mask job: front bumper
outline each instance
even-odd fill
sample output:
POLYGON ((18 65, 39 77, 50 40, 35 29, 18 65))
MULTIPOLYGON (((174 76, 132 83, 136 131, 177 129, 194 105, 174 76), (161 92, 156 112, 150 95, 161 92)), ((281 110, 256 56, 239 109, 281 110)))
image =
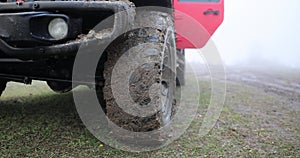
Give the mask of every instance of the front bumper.
MULTIPOLYGON (((11 17, 17 17, 17 19, 12 19, 14 26, 15 27, 0 27, 0 57, 21 59, 22 60, 33 60, 47 58, 47 57, 63 55, 64 56, 71 55, 75 56, 79 48, 84 43, 94 41, 109 41, 121 32, 127 29, 133 21, 133 15, 134 13, 130 3, 120 2, 94 1, 90 2, 84 1, 58 1, 54 2, 48 1, 36 1, 36 2, 12 3, 0 3, 0 19, 2 18, 11 19, 11 17), (102 32, 106 29, 106 33, 102 33, 104 37, 94 37, 88 34, 80 35, 81 39, 77 35, 76 30, 72 31, 69 39, 65 41, 56 41, 46 40, 40 37, 32 36, 34 34, 27 25, 28 24, 21 21, 28 20, 28 15, 45 14, 48 16, 52 14, 69 17, 71 15, 75 14, 79 15, 86 12, 90 12, 94 14, 100 14, 105 12, 109 12, 113 13, 113 23, 112 28, 103 28, 102 32), (38 46, 21 47, 10 44, 11 40, 17 39, 22 41, 22 37, 24 41, 29 40, 39 43, 38 46), (25 16, 11 16, 17 13, 27 15, 25 16), (115 13, 123 12, 120 14, 115 14, 115 13)), ((80 20, 74 20, 70 24, 71 28, 78 25, 79 26, 80 20)), ((5 24, 1 25, 5 26, 5 24)))

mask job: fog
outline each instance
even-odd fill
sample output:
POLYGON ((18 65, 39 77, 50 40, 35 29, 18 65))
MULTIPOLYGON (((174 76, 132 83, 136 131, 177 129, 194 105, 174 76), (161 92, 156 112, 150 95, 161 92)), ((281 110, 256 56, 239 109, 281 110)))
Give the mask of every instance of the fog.
MULTIPOLYGON (((225 0, 225 19, 222 25, 213 36, 212 39, 216 45, 220 53, 225 64, 230 66, 233 65, 266 66, 296 68, 300 68, 300 1, 298 0, 225 0)), ((189 49, 187 55, 187 60, 194 61, 197 59, 189 49)))

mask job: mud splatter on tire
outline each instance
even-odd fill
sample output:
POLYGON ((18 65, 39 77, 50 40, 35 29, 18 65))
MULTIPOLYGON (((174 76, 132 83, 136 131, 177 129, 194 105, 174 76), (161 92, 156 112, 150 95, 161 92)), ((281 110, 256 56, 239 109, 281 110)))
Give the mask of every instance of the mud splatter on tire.
POLYGON ((177 73, 176 85, 179 86, 184 86, 185 84, 185 51, 183 50, 177 50, 177 69, 176 73, 177 73))
MULTIPOLYGON (((176 54, 175 49, 171 48, 175 39, 173 35, 167 42, 166 40, 168 28, 172 28, 172 33, 174 33, 172 16, 166 13, 150 12, 147 12, 140 14, 136 17, 136 24, 138 29, 135 29, 119 37, 107 50, 107 60, 104 67, 104 74, 105 84, 103 89, 104 97, 106 104, 106 109, 108 118, 117 125, 125 129, 136 132, 144 132, 156 130, 168 123, 163 119, 166 108, 163 112, 162 108, 152 116, 140 117, 131 115, 122 110, 117 103, 112 90, 112 82, 117 83, 127 79, 129 80, 129 90, 131 98, 138 106, 148 106, 159 107, 162 99, 160 92, 154 93, 156 95, 150 97, 151 86, 154 84, 167 84, 169 94, 168 95, 166 103, 167 110, 171 111, 170 116, 174 113, 173 105, 175 104, 175 82, 176 70, 172 70, 168 75, 163 75, 165 58, 168 58, 170 66, 175 66, 175 59, 173 56, 176 54), (151 58, 151 62, 142 65, 131 74, 129 78, 125 78, 120 72, 119 76, 112 78, 113 71, 114 67, 123 54, 129 50, 131 55, 138 55, 148 59, 151 58), (158 26, 155 28, 150 27, 138 28, 142 25, 147 27, 150 22, 149 26, 158 26), (130 49, 134 47, 138 48, 134 50, 130 50, 130 49), (168 77, 168 82, 163 80, 168 77), (169 51, 165 55, 163 51, 169 51), (136 51, 138 50, 144 50, 142 51, 136 51)), ((124 67, 130 66, 130 63, 124 63, 124 67)), ((172 119, 166 119, 169 121, 172 119)))

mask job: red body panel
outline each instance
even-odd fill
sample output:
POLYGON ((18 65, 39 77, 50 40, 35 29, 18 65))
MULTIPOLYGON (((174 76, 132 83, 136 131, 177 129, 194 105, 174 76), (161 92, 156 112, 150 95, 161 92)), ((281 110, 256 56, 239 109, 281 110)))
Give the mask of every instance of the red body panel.
POLYGON ((204 47, 207 42, 213 34, 223 21, 224 17, 224 0, 220 0, 219 2, 185 2, 178 0, 174 0, 175 18, 175 27, 177 34, 177 49, 192 48, 200 48, 204 47))

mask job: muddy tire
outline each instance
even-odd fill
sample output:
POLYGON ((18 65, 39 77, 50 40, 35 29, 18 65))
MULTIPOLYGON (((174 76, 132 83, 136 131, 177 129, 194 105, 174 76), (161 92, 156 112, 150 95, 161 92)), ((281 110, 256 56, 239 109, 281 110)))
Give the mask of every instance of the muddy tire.
POLYGON ((0 96, 1 96, 6 87, 7 81, 0 80, 0 96))
POLYGON ((170 122, 174 113, 176 81, 176 64, 175 53, 176 55, 173 21, 171 16, 166 13, 145 13, 146 15, 140 14, 135 23, 146 23, 152 19, 161 19, 156 21, 158 22, 162 20, 164 24, 159 23, 160 29, 154 28, 139 28, 129 32, 116 40, 107 50, 107 60, 104 67, 104 74, 105 84, 103 89, 104 97, 106 104, 106 110, 108 118, 117 125, 127 130, 138 132, 144 132, 156 130, 164 126, 170 122), (124 100, 128 99, 123 97, 120 103, 116 100, 123 95, 116 95, 113 91, 118 91, 118 94, 126 94, 119 91, 125 91, 127 90, 121 87, 128 87, 129 97, 134 102, 134 106, 139 106, 138 108, 150 108, 157 109, 151 115, 143 116, 132 115, 120 107, 124 100), (139 66, 134 68, 134 63, 138 63, 139 61, 143 61, 139 66), (116 84, 125 83, 116 89, 116 84))
POLYGON ((177 69, 176 73, 177 71, 176 84, 178 86, 184 86, 185 84, 185 66, 186 68, 185 61, 185 50, 181 50, 177 49, 177 69))

